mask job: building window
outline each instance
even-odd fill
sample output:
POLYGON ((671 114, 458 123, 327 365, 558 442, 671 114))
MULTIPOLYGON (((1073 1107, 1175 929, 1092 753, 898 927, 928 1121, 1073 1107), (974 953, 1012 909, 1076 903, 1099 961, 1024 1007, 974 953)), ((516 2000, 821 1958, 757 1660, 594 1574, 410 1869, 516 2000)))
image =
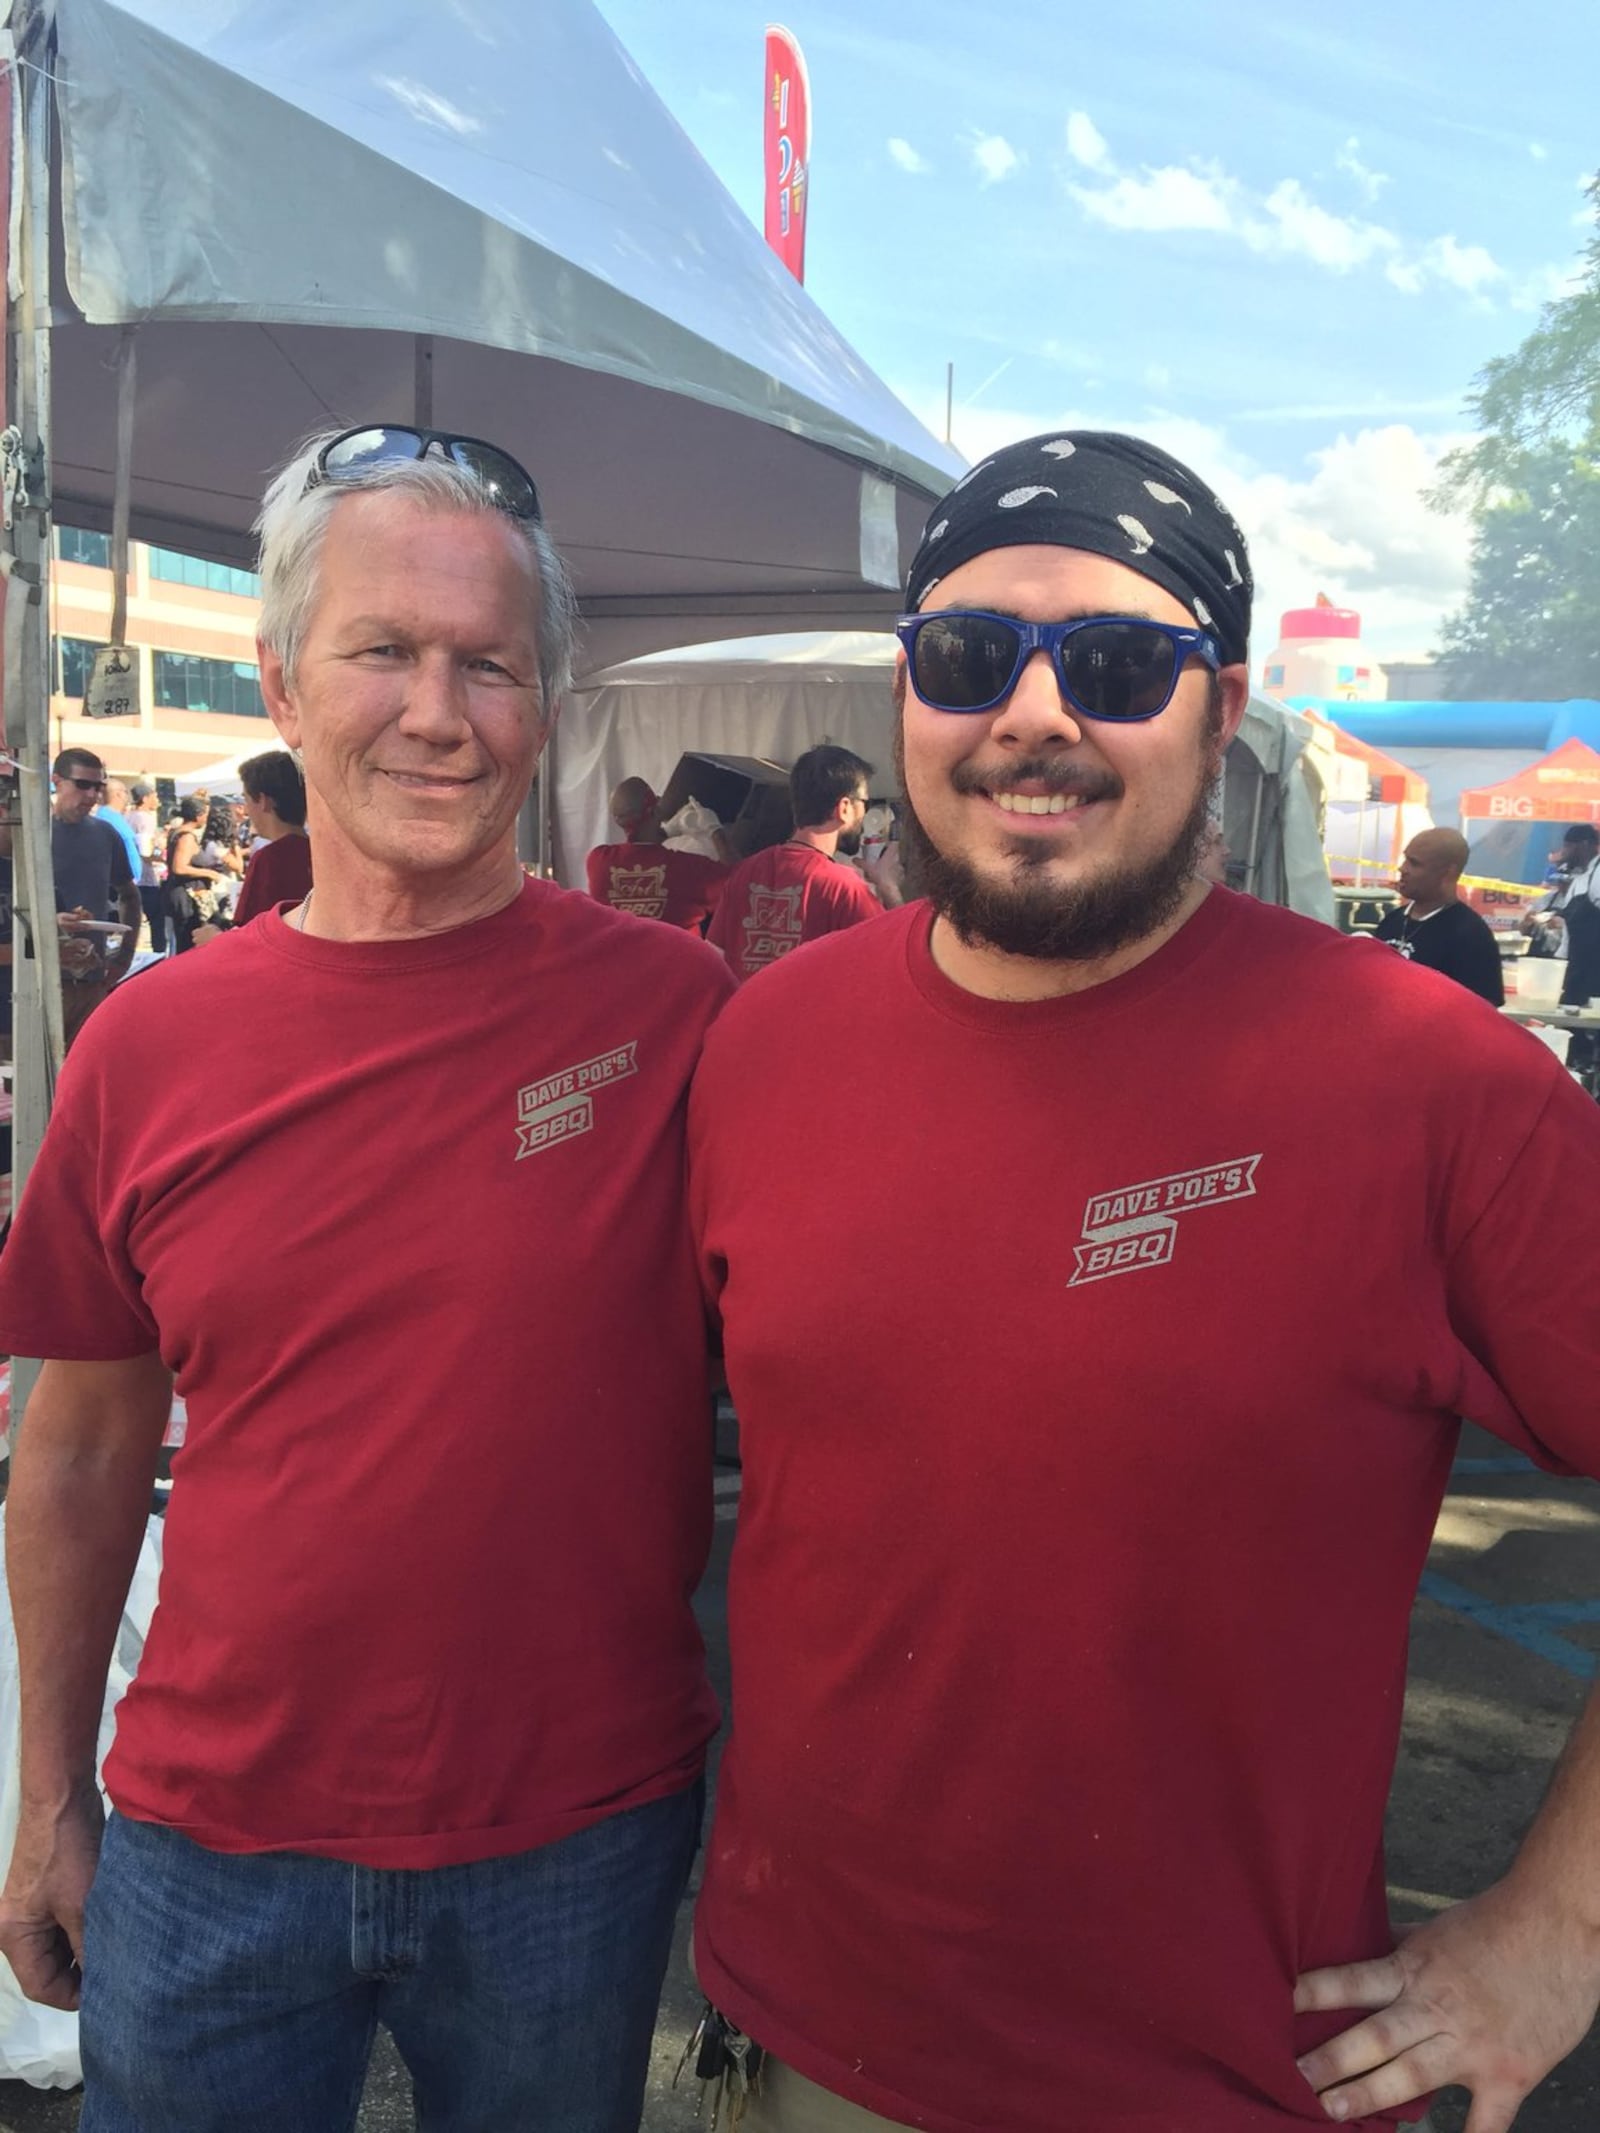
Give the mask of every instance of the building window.
POLYGON ((153 546, 149 551, 149 568, 152 579, 255 599, 260 598, 260 580, 257 574, 153 546))
POLYGON ((71 699, 82 699, 92 670, 95 653, 102 647, 96 642, 69 637, 54 639, 55 693, 71 699))
POLYGON ((56 531, 56 552, 59 559, 100 568, 110 568, 110 536, 68 526, 57 526, 56 531))
POLYGON ((153 654, 154 700, 157 706, 265 718, 266 712, 259 692, 259 672, 255 663, 231 662, 156 650, 153 654))

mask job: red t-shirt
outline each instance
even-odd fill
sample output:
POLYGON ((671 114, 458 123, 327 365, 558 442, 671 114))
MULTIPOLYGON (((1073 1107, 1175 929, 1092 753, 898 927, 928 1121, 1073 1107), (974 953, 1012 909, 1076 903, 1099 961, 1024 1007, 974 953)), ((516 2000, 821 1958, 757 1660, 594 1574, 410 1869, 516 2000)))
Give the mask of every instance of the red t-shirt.
POLYGON ((696 1928, 697 1969, 713 2001, 803 2075, 891 2120, 944 2133, 1247 2133, 1326 2120, 1294 2057, 1360 2017, 1293 2017, 1297 1972, 1390 1951, 1381 1830, 1401 1718, 1410 1609, 1464 1413, 1548 1466, 1600 1467, 1600 1310, 1592 1226, 1600 1195, 1600 1112, 1538 1043, 1454 984, 1289 914, 1217 890, 1173 940, 1133 972, 1087 992, 1038 1004, 990 1003, 955 989, 931 963, 925 904, 803 955, 738 998, 711 1034, 691 1104, 691 1207, 742 1427, 744 1486, 728 1596, 736 1702, 696 1928), (842 1218, 840 1164, 864 1183, 842 1218))
POLYGON ((723 951, 741 983, 808 940, 848 928, 881 914, 882 906, 858 874, 812 847, 785 843, 759 852, 733 869, 706 938, 723 951))
POLYGON ((731 868, 723 863, 697 854, 677 851, 660 844, 621 843, 593 848, 586 861, 589 894, 613 908, 698 933, 716 906, 731 868))
POLYGON ((62 1076, 58 1105, 0 1265, 0 1345, 17 1353, 106 1361, 161 1349, 187 1402, 187 1440, 175 1460, 159 1606, 106 1769, 116 1807, 223 1851, 299 1850, 384 1867, 430 1867, 530 1849, 692 1782, 717 1718, 690 1603, 712 1531, 702 1310, 682 1202, 684 1093, 706 1026, 731 987, 724 965, 705 946, 532 881, 511 905, 479 923, 433 937, 357 945, 302 936, 274 912, 120 988, 92 1020, 62 1076), (174 1038, 200 1024, 210 1033, 202 1058, 174 1038))
POLYGON ((313 877, 310 839, 300 832, 287 833, 258 848, 249 859, 233 915, 236 927, 281 903, 299 903, 311 890, 313 877))

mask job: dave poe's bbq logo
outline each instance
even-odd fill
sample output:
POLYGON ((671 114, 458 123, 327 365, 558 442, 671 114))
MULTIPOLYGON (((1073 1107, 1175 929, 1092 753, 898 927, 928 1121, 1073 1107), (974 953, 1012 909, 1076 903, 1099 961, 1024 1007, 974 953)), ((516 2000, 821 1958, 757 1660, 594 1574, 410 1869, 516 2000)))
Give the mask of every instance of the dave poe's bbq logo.
POLYGON ((1179 1173, 1091 1197, 1083 1214, 1082 1241, 1075 1246, 1076 1268, 1067 1286, 1080 1286, 1115 1275, 1165 1264, 1174 1256, 1179 1214, 1256 1195, 1255 1174, 1262 1156, 1256 1154, 1179 1173))
POLYGON ((517 1161, 591 1130, 594 1122, 594 1091, 637 1073, 635 1040, 567 1069, 561 1070, 518 1091, 517 1161))

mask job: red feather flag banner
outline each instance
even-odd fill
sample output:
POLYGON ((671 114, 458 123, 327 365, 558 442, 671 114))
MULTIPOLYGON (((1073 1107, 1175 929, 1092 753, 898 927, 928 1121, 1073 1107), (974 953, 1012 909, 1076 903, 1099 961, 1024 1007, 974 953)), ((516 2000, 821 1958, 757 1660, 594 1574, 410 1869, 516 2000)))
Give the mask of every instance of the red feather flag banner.
POLYGON ((766 240, 795 278, 803 283, 806 211, 810 182, 810 105, 809 82, 803 57, 794 34, 779 26, 769 26, 766 33, 766 101, 764 139, 766 240))

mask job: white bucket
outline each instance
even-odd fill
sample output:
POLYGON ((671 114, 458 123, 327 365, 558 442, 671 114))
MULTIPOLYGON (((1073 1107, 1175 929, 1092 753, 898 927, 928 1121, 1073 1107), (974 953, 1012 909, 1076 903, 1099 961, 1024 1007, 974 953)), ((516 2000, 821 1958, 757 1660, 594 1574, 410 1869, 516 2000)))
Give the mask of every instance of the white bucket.
POLYGON ((1517 959, 1513 967, 1515 972, 1514 985, 1507 987, 1520 1000, 1548 1001, 1552 1004, 1558 1003, 1566 973, 1565 962, 1557 959, 1523 957, 1517 959))

